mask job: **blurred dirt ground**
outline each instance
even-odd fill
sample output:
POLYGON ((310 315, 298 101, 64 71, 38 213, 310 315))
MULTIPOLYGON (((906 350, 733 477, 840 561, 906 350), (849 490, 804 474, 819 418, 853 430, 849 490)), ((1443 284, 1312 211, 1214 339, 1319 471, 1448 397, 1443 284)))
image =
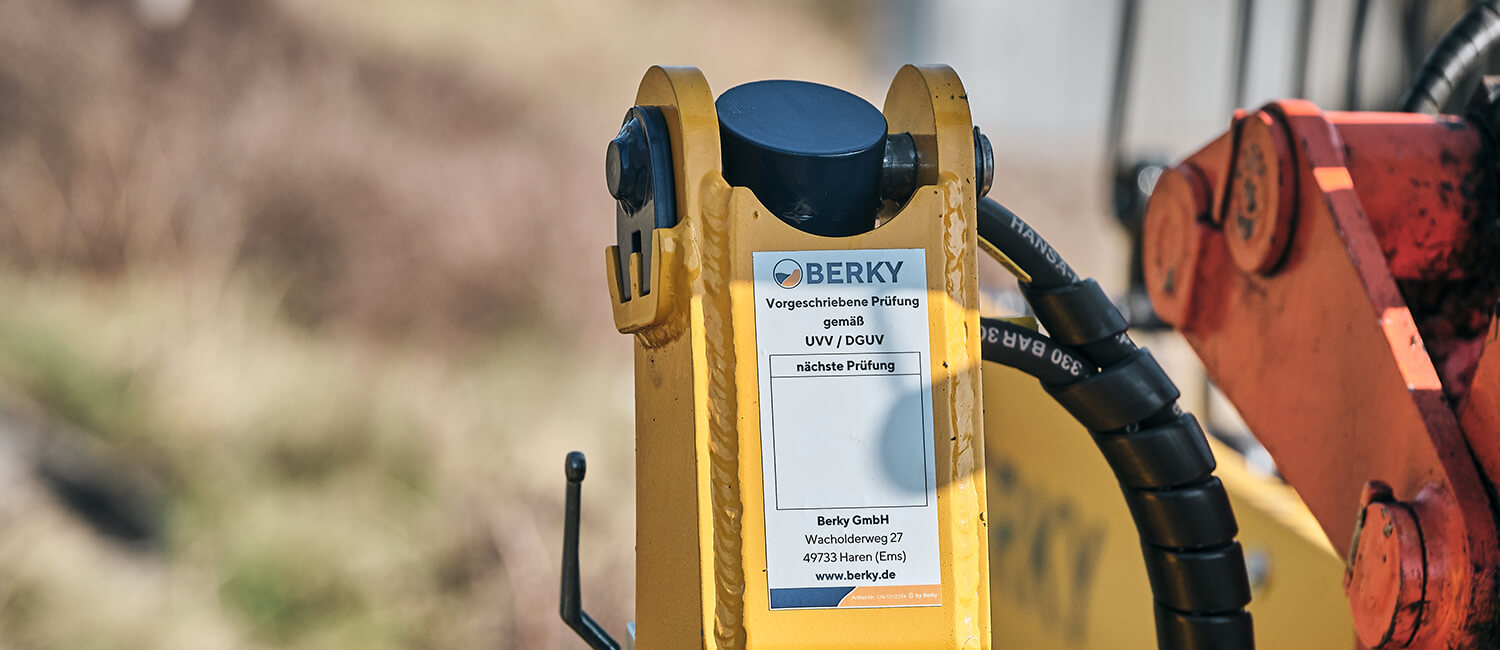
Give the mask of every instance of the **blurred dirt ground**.
MULTIPOLYGON (((717 91, 754 78, 803 78, 845 87, 879 103, 891 72, 868 65, 875 16, 856 1, 819 4, 593 0, 568 3, 394 0, 13 0, 0 10, 0 648, 573 648, 556 614, 563 453, 576 447, 591 454, 583 533, 585 604, 609 629, 622 634, 633 594, 633 451, 628 341, 611 328, 599 251, 613 238, 613 206, 602 184, 602 151, 650 63, 691 63, 704 68, 717 91)), ((1019 208, 1054 214, 1102 214, 1093 195, 1004 169, 997 185, 1019 208)), ((1107 273, 1119 241, 1089 235, 1097 221, 1072 221, 1057 238, 1107 273)))

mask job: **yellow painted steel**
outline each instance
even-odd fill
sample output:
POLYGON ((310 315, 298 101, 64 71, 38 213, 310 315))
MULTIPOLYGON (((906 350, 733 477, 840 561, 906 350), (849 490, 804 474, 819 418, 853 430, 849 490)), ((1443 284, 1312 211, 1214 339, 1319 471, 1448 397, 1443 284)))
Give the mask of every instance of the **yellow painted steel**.
MULTIPOLYGON (((1151 596, 1137 534, 1114 477, 1086 431, 1042 390, 1036 380, 1010 368, 986 363, 984 374, 985 439, 989 481, 992 616, 995 648, 1078 650, 1146 650, 1156 648, 1151 596)), ((1259 648, 1316 650, 1354 648, 1354 637, 1348 603, 1342 591, 1343 561, 1335 554, 1311 514, 1289 487, 1273 478, 1252 474, 1236 452, 1215 442, 1216 472, 1227 488, 1241 530, 1239 538, 1248 555, 1254 586, 1251 610, 1259 648)))
POLYGON ((634 334, 637 448, 637 647, 643 650, 701 648, 990 648, 987 534, 984 525, 985 504, 979 344, 976 331, 978 296, 973 135, 966 94, 951 68, 906 66, 893 81, 883 108, 891 131, 912 133, 920 152, 919 189, 903 209, 875 231, 850 237, 824 238, 798 231, 771 214, 747 188, 730 187, 721 175, 717 119, 709 86, 694 68, 651 68, 641 83, 636 103, 661 107, 669 126, 677 185, 678 226, 652 233, 651 293, 622 303, 618 294, 615 246, 605 254, 618 329, 634 334), (751 254, 759 250, 834 250, 869 248, 925 248, 927 262, 941 565, 941 607, 770 611, 765 566, 763 491, 751 254))
MULTIPOLYGON (((991 648, 991 614, 996 648, 1121 649, 1155 647, 1150 595, 1135 530, 1112 475, 1085 432, 1028 376, 991 364, 980 371, 978 343, 969 326, 977 317, 972 137, 965 93, 951 69, 907 66, 895 78, 884 106, 891 132, 912 132, 920 150, 919 191, 900 212, 875 231, 847 238, 822 238, 797 231, 770 214, 746 188, 732 188, 721 177, 717 115, 708 83, 696 68, 652 67, 641 83, 636 103, 661 107, 670 129, 680 224, 652 233, 651 294, 620 302, 614 246, 605 252, 616 326, 635 337, 637 464, 637 642, 642 650, 696 648, 991 648), (927 249, 933 365, 943 607, 858 610, 769 610, 766 577, 751 255, 753 251, 917 247, 927 249), (990 503, 987 516, 985 482, 974 480, 987 466, 990 503)), ((1234 451, 1216 445, 1220 477, 1229 489, 1253 571, 1266 570, 1252 604, 1260 648, 1352 648, 1352 626, 1340 586, 1343 568, 1304 506, 1286 485, 1248 472, 1234 451)))

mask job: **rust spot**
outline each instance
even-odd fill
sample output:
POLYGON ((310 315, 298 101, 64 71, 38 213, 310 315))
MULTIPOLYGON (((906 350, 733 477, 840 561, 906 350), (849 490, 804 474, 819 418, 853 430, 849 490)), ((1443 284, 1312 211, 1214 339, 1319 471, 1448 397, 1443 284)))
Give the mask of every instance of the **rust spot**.
MULTIPOLYGON (((1482 150, 1464 162, 1467 172, 1457 188, 1450 182, 1442 183, 1438 198, 1446 206, 1457 200, 1462 208, 1462 218, 1469 226, 1470 236, 1459 242, 1414 241, 1413 245, 1430 247, 1436 245, 1451 246, 1437 266, 1456 271, 1456 278, 1446 272, 1441 279, 1401 281, 1398 286, 1414 317, 1435 366, 1442 369, 1443 391, 1450 400, 1461 400, 1466 393, 1473 369, 1470 363, 1449 363, 1450 353, 1463 347, 1465 342, 1484 335, 1500 294, 1500 266, 1492 262, 1500 252, 1500 220, 1496 216, 1497 190, 1493 164, 1489 154, 1482 150)), ((1425 208, 1417 213, 1425 217, 1425 208)))
POLYGON ((1254 233, 1255 230, 1256 220, 1251 218, 1246 217, 1244 213, 1236 214, 1236 222, 1237 232, 1241 239, 1245 241, 1249 241, 1254 233))

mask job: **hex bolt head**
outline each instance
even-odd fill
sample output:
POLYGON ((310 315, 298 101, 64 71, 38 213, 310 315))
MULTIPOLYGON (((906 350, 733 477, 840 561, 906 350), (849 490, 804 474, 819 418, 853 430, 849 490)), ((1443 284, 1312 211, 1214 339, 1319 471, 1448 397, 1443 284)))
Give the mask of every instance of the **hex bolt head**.
POLYGON ((605 166, 607 188, 611 195, 620 202, 627 211, 636 212, 650 199, 651 191, 650 158, 647 139, 643 126, 638 119, 633 117, 625 121, 616 137, 607 144, 605 166))

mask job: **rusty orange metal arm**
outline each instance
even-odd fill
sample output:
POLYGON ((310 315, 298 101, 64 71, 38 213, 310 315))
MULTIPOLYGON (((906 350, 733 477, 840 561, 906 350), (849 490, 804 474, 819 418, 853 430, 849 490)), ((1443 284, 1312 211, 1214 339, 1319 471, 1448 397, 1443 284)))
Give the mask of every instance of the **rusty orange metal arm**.
POLYGON ((1144 237, 1145 280, 1160 317, 1178 327, 1314 514, 1335 547, 1350 558, 1346 586, 1360 639, 1367 647, 1489 647, 1494 637, 1498 560, 1495 505, 1489 486, 1499 457, 1496 353, 1488 355, 1486 384, 1471 387, 1484 401, 1462 427, 1449 397, 1472 390, 1441 377, 1473 375, 1477 355, 1456 359, 1446 352, 1472 343, 1462 335, 1431 326, 1427 339, 1419 328, 1442 316, 1424 302, 1415 316, 1402 292, 1465 278, 1477 268, 1471 256, 1482 205, 1494 206, 1491 169, 1481 129, 1464 119, 1403 114, 1322 112, 1305 101, 1283 101, 1237 116, 1230 131, 1164 174, 1149 204, 1144 237), (1463 367, 1440 373, 1447 360, 1463 367), (1437 364, 1428 344, 1440 346, 1437 364))

